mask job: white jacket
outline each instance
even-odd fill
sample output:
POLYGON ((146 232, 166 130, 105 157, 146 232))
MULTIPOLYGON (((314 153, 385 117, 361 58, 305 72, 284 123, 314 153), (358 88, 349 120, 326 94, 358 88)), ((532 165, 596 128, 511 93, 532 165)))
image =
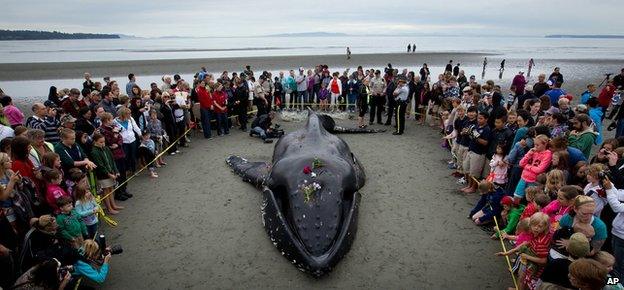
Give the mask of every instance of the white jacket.
POLYGON ((128 122, 128 128, 124 128, 124 126, 122 126, 120 122, 122 122, 117 118, 116 117, 115 121, 120 128, 120 133, 122 137, 123 141, 124 144, 128 144, 132 143, 136 141, 136 139, 135 132, 139 136, 143 135, 139 127, 135 121, 131 116, 128 122))
POLYGON ((616 236, 621 239, 624 239, 624 201, 624 190, 619 190, 614 187, 611 188, 613 189, 607 190, 607 199, 610 205, 613 210, 617 215, 612 223, 612 234, 616 236))

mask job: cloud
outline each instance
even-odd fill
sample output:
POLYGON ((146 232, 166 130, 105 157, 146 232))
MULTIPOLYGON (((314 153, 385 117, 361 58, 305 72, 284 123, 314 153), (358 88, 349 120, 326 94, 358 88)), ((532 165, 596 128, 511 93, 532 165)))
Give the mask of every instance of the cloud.
POLYGON ((618 14, 624 9, 624 1, 618 0, 591 1, 587 0, 511 0, 501 1, 479 0, 445 0, 405 1, 400 0, 366 1, 347 0, 339 1, 306 1, 276 0, 270 1, 250 0, 228 1, 196 0, 173 2, 169 0, 133 1, 110 0, 105 2, 93 0, 61 0, 51 1, 29 0, 6 0, 0 13, 0 24, 3 28, 16 29, 58 30, 72 32, 120 33, 141 36, 245 36, 316 31, 340 32, 355 34, 463 34, 502 35, 587 34, 618 34, 624 23, 624 18, 618 14))

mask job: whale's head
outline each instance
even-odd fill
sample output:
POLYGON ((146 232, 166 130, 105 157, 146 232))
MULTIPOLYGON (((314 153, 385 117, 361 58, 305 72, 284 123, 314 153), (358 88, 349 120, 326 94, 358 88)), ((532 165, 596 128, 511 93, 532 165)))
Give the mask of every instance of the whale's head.
POLYGON ((315 157, 316 158, 285 159, 275 164, 271 175, 272 181, 272 186, 264 190, 265 201, 263 205, 265 226, 271 238, 278 248, 287 248, 281 252, 301 269, 318 276, 330 271, 332 266, 348 251, 353 238, 355 227, 354 213, 359 195, 357 191, 355 173, 350 163, 344 160, 315 157))

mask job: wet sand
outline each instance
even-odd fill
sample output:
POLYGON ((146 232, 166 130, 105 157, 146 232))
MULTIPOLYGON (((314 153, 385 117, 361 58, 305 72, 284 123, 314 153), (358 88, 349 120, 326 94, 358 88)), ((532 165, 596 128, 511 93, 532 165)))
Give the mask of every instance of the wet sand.
POLYGON ((210 72, 221 72, 225 70, 231 72, 244 70, 245 65, 250 65, 254 71, 288 69, 296 69, 300 67, 311 68, 319 64, 327 64, 333 67, 356 67, 360 65, 367 67, 383 67, 388 63, 415 66, 421 66, 423 62, 445 64, 451 59, 465 63, 481 61, 486 54, 462 53, 389 53, 387 54, 353 54, 349 61, 345 55, 314 55, 292 56, 245 57, 225 58, 185 59, 118 61, 68 62, 38 63, 10 63, 0 64, 0 81, 82 78, 83 72, 89 72, 95 77, 111 76, 115 77, 124 76, 131 72, 139 76, 144 75, 182 74, 195 73, 204 65, 210 72))
MULTIPOLYGON (((223 160, 230 154, 239 154, 251 160, 271 160, 273 144, 265 144, 235 129, 230 136, 204 140, 197 136, 183 154, 167 158, 168 165, 158 170, 160 178, 153 181, 143 174, 130 183, 129 189, 136 197, 121 203, 127 207, 117 218, 120 225, 116 228, 104 227, 110 243, 123 244, 124 254, 113 257, 111 271, 104 288, 109 289, 178 289, 233 288, 237 289, 312 288, 453 289, 501 289, 512 284, 503 258, 493 256, 499 250, 500 242, 490 240, 486 233, 465 218, 477 198, 473 195, 467 197, 455 191, 458 187, 442 160, 449 157, 439 146, 439 136, 432 128, 417 125, 410 119, 404 136, 392 136, 390 132, 373 135, 342 135, 366 169, 367 183, 361 191, 362 195, 357 236, 352 249, 329 275, 320 279, 314 279, 295 268, 272 245, 262 226, 260 209, 261 193, 231 172, 223 160)), ((304 124, 280 122, 287 133, 304 124)), ((352 125, 353 121, 341 121, 339 125, 352 125)))

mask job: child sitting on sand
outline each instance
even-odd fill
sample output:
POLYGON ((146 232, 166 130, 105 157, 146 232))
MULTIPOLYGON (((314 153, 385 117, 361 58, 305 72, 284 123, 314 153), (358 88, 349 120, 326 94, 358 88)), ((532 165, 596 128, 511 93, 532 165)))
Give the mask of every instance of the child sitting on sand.
POLYGON ((502 230, 498 228, 494 230, 497 231, 490 237, 493 239, 498 239, 499 235, 505 233, 507 234, 514 233, 517 225, 520 219, 520 217, 525 207, 524 205, 519 205, 515 204, 512 198, 508 196, 504 196, 501 200, 502 210, 501 215, 501 219, 499 222, 499 227, 504 225, 506 227, 502 230))
POLYGON ((494 216, 500 215, 501 210, 500 201, 504 194, 503 188, 495 188, 493 183, 488 181, 483 180, 478 184, 478 189, 481 195, 480 199, 470 213, 469 218, 473 220, 475 224, 480 225, 488 223, 492 221, 494 216))
POLYGON ((499 256, 506 256, 515 253, 520 253, 520 260, 527 265, 524 270, 521 269, 519 277, 519 289, 535 289, 535 285, 546 263, 552 236, 550 232, 549 219, 546 214, 539 212, 530 217, 529 224, 531 235, 531 239, 518 245, 509 251, 496 253, 499 256))

